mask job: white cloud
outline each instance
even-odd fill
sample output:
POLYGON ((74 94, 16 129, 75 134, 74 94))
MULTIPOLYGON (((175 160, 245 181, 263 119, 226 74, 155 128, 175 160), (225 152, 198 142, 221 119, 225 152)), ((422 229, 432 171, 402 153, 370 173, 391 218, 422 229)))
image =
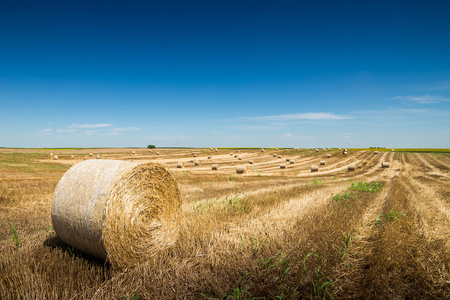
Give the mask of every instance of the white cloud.
POLYGON ((72 128, 80 128, 84 129, 101 128, 106 128, 114 126, 111 124, 99 123, 101 124, 83 124, 71 123, 73 124, 69 127, 72 128))
POLYGON ((335 120, 348 119, 352 119, 352 117, 343 116, 339 116, 332 113, 324 112, 318 112, 314 113, 310 112, 308 113, 301 113, 289 114, 279 115, 265 116, 245 118, 239 118, 244 120, 265 121, 279 121, 300 120, 335 120))
POLYGON ((71 129, 58 129, 57 132, 64 133, 64 132, 73 133, 77 131, 77 129, 73 129, 73 128, 71 129))
POLYGON ((285 137, 289 137, 288 138, 292 137, 292 134, 290 133, 286 133, 281 136, 285 137))
POLYGON ((390 99, 397 100, 403 100, 410 101, 423 104, 439 103, 440 102, 450 101, 450 99, 448 99, 438 95, 436 96, 427 95, 424 95, 420 96, 398 96, 390 98, 390 99))
POLYGON ((113 128, 112 130, 116 132, 131 131, 132 131, 140 130, 140 128, 134 127, 123 127, 121 128, 113 128))
POLYGON ((53 131, 53 129, 43 129, 42 132, 49 132, 53 131))

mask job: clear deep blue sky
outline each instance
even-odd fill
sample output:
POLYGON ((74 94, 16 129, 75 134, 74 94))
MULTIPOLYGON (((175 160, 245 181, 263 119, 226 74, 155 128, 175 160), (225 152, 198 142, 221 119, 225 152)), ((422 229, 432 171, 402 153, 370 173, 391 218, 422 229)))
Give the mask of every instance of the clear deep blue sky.
POLYGON ((450 147, 450 1, 135 1, 91 1, 75 0, 36 1, 2 0, 0 7, 0 146, 7 147, 143 147, 147 145, 205 147, 238 146, 271 147, 450 147))

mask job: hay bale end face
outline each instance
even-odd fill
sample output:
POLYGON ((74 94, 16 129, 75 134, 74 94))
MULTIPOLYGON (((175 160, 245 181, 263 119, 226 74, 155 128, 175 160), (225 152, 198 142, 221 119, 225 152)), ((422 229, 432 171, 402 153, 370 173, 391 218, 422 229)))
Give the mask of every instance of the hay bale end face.
POLYGON ((312 165, 311 168, 311 172, 317 172, 319 169, 320 168, 316 165, 312 165))
POLYGON ((155 252, 172 244, 176 240, 181 210, 181 198, 178 186, 172 175, 161 165, 154 163, 141 164, 134 162, 111 160, 87 160, 74 166, 65 173, 57 185, 54 195, 51 216, 54 229, 58 236, 66 243, 79 250, 101 259, 105 259, 118 268, 125 268, 148 260, 155 252))
POLYGON ((216 164, 214 164, 211 166, 212 170, 218 170, 219 168, 220 167, 216 164))
POLYGON ((384 168, 389 168, 389 162, 382 162, 381 167, 384 168))
POLYGON ((349 164, 348 167, 348 171, 354 171, 356 168, 355 164, 349 164))
POLYGON ((241 166, 237 166, 236 169, 236 173, 239 174, 247 174, 248 170, 246 166, 239 165, 241 166))

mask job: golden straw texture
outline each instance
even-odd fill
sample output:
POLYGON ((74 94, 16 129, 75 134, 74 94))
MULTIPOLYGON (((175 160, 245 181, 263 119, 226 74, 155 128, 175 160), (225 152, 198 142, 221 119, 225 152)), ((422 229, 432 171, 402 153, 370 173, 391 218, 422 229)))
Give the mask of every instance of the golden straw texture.
POLYGON ((53 226, 58 236, 66 243, 82 251, 99 258, 108 260, 114 267, 123 268, 143 262, 150 258, 153 253, 171 244, 176 240, 181 210, 181 201, 180 192, 176 182, 171 174, 161 165, 154 163, 139 164, 139 163, 114 160, 89 160, 78 164, 67 171, 60 181, 55 191, 52 209, 52 218, 53 226))

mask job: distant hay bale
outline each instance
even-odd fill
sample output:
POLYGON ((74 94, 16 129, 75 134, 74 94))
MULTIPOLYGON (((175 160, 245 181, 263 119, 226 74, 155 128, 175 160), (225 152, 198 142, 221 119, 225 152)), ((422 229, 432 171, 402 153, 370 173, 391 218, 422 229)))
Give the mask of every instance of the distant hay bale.
POLYGON ((135 153, 136 155, 135 151, 132 151, 133 156, 135 153))
POLYGON ((190 163, 194 163, 194 159, 192 159, 191 158, 190 163))
POLYGON ((261 152, 265 152, 266 151, 262 148, 261 147, 261 152))
POLYGON ((331 158, 331 154, 327 154, 327 158, 331 158))
POLYGON ((72 160, 74 157, 75 159, 74 155, 71 155, 72 160))
POLYGON ((211 159, 211 156, 208 156, 207 159, 211 159))
POLYGON ((195 157, 197 157, 197 154, 192 155, 195 157))
POLYGON ((277 151, 280 149, 276 148, 277 151))
POLYGON ((230 156, 233 156, 233 153, 230 153, 230 156))
POLYGON ((51 157, 55 154, 52 153, 50 153, 49 156, 51 157))
POLYGON ((253 164, 254 163, 253 160, 249 160, 249 164, 253 164))
POLYGON ((113 160, 87 160, 74 166, 65 173, 57 185, 54 195, 51 216, 54 230, 64 242, 79 250, 104 260, 121 269, 146 261, 157 251, 174 243, 176 239, 180 220, 181 208, 181 195, 175 179, 164 167, 155 163, 140 164, 136 162, 132 162, 113 160))
POLYGON ((295 162, 295 160, 291 159, 290 162, 290 164, 294 164, 295 162))
POLYGON ((56 160, 58 160, 58 156, 57 155, 53 155, 53 159, 56 160))
POLYGON ((216 164, 214 164, 211 166, 212 170, 218 170, 219 168, 220 167, 216 164))
POLYGON ((281 164, 280 167, 280 169, 286 169, 286 164, 281 164))
POLYGON ((312 165, 311 168, 311 172, 317 172, 319 169, 318 165, 312 165))
POLYGON ((242 160, 242 157, 238 157, 238 160, 242 160))
POLYGON ((278 158, 281 159, 281 155, 278 155, 278 158))
POLYGON ((149 150, 150 154, 152 151, 150 148, 149 150))
POLYGON ((216 147, 215 152, 218 152, 218 149, 216 147))
POLYGON ((379 152, 378 151, 374 151, 374 154, 379 154, 379 152))
POLYGON ((91 153, 89 153, 89 156, 93 156, 93 154, 91 153))
POLYGON ((290 158, 286 158, 286 162, 289 162, 290 160, 290 158))
POLYGON ((320 160, 320 165, 325 165, 326 162, 323 160, 321 162, 320 160))
POLYGON ((196 160, 194 162, 195 166, 199 166, 200 164, 200 162, 196 160))
POLYGON ((356 168, 355 164, 349 164, 348 166, 348 170, 351 171, 355 170, 356 168))
POLYGON ((277 154, 273 154, 273 157, 277 157, 277 154))
POLYGON ((196 153, 192 152, 192 155, 195 156, 195 154, 196 153))
POLYGON ((236 169, 236 173, 239 174, 247 174, 248 171, 247 166, 241 165, 239 166, 237 166, 236 169))
POLYGON ((347 151, 344 151, 343 154, 344 155, 346 156, 348 153, 347 151))
POLYGON ((160 153, 158 152, 156 152, 156 155, 160 155, 160 153))
POLYGON ((396 149, 391 149, 391 152, 394 152, 395 150, 396 149))
POLYGON ((239 153, 240 151, 241 150, 236 150, 236 153, 239 153))
POLYGON ((381 167, 384 168, 389 168, 389 162, 382 162, 381 167))
POLYGON ((235 154, 234 157, 237 158, 238 156, 239 155, 235 154))
POLYGON ((98 153, 96 156, 96 159, 100 159, 100 155, 98 153))
POLYGON ((320 150, 317 148, 315 148, 315 152, 318 152, 320 150))
POLYGON ((181 162, 178 162, 177 164, 177 168, 183 168, 184 166, 185 165, 181 162))

